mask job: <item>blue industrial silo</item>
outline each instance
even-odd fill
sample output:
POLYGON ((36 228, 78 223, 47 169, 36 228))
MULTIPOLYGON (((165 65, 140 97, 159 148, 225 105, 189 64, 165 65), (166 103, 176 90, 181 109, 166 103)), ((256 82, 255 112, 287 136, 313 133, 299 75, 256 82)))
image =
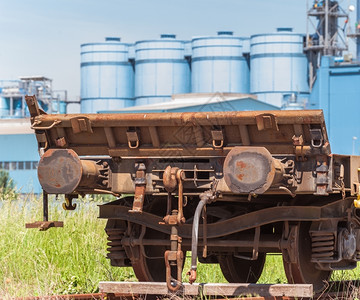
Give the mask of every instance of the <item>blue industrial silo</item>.
POLYGON ((160 39, 139 41, 135 45, 135 93, 136 105, 143 105, 168 101, 173 94, 190 93, 190 66, 188 61, 185 57, 185 41, 177 40, 175 35, 169 34, 162 34, 160 39))
POLYGON ((291 28, 278 28, 276 33, 268 34, 260 34, 251 36, 250 65, 251 70, 250 79, 250 92, 258 96, 258 100, 280 107, 283 105, 282 101, 285 94, 307 95, 309 91, 307 72, 307 59, 303 51, 303 43, 304 35, 293 33, 291 28))
POLYGON ((298 95, 294 93, 290 94, 284 94, 283 96, 281 109, 284 110, 303 110, 307 108, 308 106, 309 99, 309 95, 298 95))
POLYGON ((61 100, 53 100, 52 105, 52 113, 55 113, 66 114, 67 110, 67 105, 65 101, 61 100))
POLYGON ((234 36, 232 32, 226 31, 220 31, 217 36, 196 37, 192 39, 192 93, 224 92, 241 93, 249 93, 249 67, 248 63, 243 55, 243 38, 234 36))
POLYGON ((0 97, 0 117, 1 117, 9 116, 10 106, 9 108, 9 103, 8 99, 7 99, 4 97, 0 97))
POLYGON ((132 65, 128 58, 128 51, 129 45, 125 43, 121 43, 120 38, 108 37, 101 43, 89 43, 81 45, 81 113, 93 113, 106 108, 108 110, 119 109, 133 105, 134 91, 134 70, 132 65))

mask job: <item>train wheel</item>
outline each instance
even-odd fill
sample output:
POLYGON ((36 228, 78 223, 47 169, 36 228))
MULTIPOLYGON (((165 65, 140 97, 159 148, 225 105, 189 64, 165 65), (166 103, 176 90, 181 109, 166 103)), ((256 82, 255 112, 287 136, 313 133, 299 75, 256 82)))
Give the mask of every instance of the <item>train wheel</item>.
POLYGON ((296 262, 289 262, 285 255, 283 253, 283 262, 286 275, 288 282, 292 284, 313 284, 313 288, 315 292, 321 291, 324 287, 324 283, 329 280, 330 276, 332 272, 330 271, 320 270, 316 268, 314 263, 311 262, 311 238, 309 232, 311 222, 301 222, 299 226, 296 226, 294 233, 296 235, 291 244, 292 252, 295 253, 296 262))
MULTIPOLYGON (((162 282, 166 281, 166 269, 165 265, 164 254, 167 248, 163 246, 143 246, 143 250, 139 246, 139 259, 135 260, 132 260, 132 266, 135 274, 139 281, 162 282)), ((166 235, 147 228, 147 232, 145 236, 148 239, 154 238, 155 239, 168 239, 170 238, 166 235)))
MULTIPOLYGON (((221 270, 226 280, 231 283, 256 283, 260 277, 264 266, 266 257, 266 253, 259 253, 258 260, 248 260, 237 257, 233 255, 229 255, 219 256, 218 259, 221 270)), ((242 255, 250 256, 250 254, 243 253, 242 255)))
MULTIPOLYGON (((166 250, 170 249, 170 247, 154 245, 148 246, 138 247, 139 254, 138 259, 134 260, 134 258, 131 262, 134 272, 139 281, 158 282, 166 282, 166 271, 164 255, 166 250)), ((166 199, 161 198, 155 199, 151 202, 150 206, 143 210, 155 214, 159 216, 164 216, 166 213, 166 199)), ((167 234, 154 230, 150 228, 146 228, 146 232, 144 236, 145 239, 155 239, 168 240, 171 238, 167 234)), ((172 276, 176 279, 176 268, 172 268, 172 276)), ((141 227, 138 229, 141 230, 141 227)), ((184 255, 185 258, 185 252, 184 255)))

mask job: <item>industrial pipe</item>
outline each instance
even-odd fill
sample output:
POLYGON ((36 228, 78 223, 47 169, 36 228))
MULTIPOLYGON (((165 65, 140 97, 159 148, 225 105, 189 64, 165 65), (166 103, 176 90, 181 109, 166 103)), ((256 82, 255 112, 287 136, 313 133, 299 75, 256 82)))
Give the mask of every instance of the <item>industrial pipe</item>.
POLYGON ((192 231, 191 253, 191 270, 187 273, 189 276, 189 281, 191 285, 196 279, 197 262, 198 242, 199 223, 201 214, 205 205, 210 203, 214 201, 216 197, 216 190, 217 182, 215 182, 210 190, 200 194, 200 200, 198 204, 194 215, 192 231))

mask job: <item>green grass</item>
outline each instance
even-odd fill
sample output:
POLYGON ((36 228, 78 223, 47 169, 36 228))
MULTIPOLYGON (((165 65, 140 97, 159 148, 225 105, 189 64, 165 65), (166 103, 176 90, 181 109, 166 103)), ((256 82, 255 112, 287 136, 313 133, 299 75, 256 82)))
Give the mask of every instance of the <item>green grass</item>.
MULTIPOLYGON (((64 228, 53 228, 44 232, 33 229, 25 229, 25 223, 41 220, 41 202, 35 198, 28 198, 20 201, 0 200, 0 295, 5 298, 29 296, 38 296, 56 294, 81 293, 97 292, 99 281, 116 280, 121 281, 125 280, 132 281, 136 279, 131 268, 119 268, 111 267, 106 257, 106 235, 104 231, 105 220, 97 219, 98 210, 95 201, 83 201, 79 203, 76 211, 64 211, 61 207, 61 201, 52 201, 50 212, 51 220, 64 220, 64 228)), ((283 270, 281 255, 267 255, 266 266, 258 283, 286 283, 286 278, 283 270)), ((198 282, 226 282, 218 265, 198 265, 198 282)), ((360 272, 358 268, 351 271, 334 272, 333 280, 346 280, 359 277, 360 272)), ((188 257, 184 270, 183 276, 186 281, 185 273, 190 267, 190 260, 188 257)))
POLYGON ((74 293, 96 292, 99 280, 118 280, 135 279, 132 270, 128 268, 112 268, 106 258, 106 236, 104 230, 105 220, 97 219, 98 211, 95 202, 81 203, 76 211, 67 212, 60 208, 60 202, 52 206, 50 213, 52 220, 64 220, 64 228, 54 228, 42 232, 36 229, 25 229, 25 223, 41 220, 41 203, 35 199, 31 201, 3 201, 0 211, 0 295, 15 296, 31 296, 74 293))

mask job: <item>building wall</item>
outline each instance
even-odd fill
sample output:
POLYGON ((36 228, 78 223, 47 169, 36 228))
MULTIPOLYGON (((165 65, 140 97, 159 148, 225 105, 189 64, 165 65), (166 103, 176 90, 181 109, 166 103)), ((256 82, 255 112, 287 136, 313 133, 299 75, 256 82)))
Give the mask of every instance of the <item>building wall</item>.
POLYGON ((39 156, 37 150, 37 143, 35 135, 33 134, 0 134, 0 168, 8 170, 11 177, 17 189, 21 193, 41 193, 41 187, 37 178, 37 165, 39 160, 39 156))
POLYGON ((321 62, 321 66, 317 73, 317 78, 310 99, 309 108, 314 109, 323 109, 332 152, 340 154, 351 154, 360 155, 360 129, 358 115, 358 104, 360 101, 360 65, 352 64, 339 65, 335 63, 333 57, 328 57, 324 56, 321 62))

